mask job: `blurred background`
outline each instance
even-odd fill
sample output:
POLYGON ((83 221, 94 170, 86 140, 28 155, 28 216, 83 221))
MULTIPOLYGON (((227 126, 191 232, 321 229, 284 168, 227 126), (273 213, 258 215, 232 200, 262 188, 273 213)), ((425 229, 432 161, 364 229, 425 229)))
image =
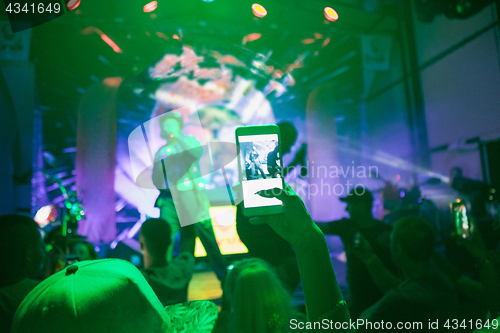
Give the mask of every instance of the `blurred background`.
MULTIPOLYGON (((496 188, 500 188, 500 66, 499 1, 487 0, 291 0, 234 1, 224 0, 151 1, 80 0, 65 4, 63 16, 45 12, 43 18, 50 22, 19 20, 10 25, 6 8, 2 8, 0 43, 0 133, 0 214, 19 212, 36 215, 41 226, 79 234, 95 245, 101 257, 117 249, 140 267, 137 236, 142 220, 159 215, 154 203, 159 191, 138 187, 133 175, 128 142, 129 135, 142 124, 167 111, 194 105, 198 111, 207 106, 216 106, 199 113, 203 133, 196 133, 211 142, 234 142, 235 127, 290 121, 299 134, 290 154, 284 155, 284 165, 289 164, 302 144, 307 144, 307 174, 296 169, 285 178, 298 191, 316 221, 329 221, 345 216, 344 206, 337 199, 350 191, 346 184, 362 184, 374 193, 374 215, 381 220, 389 213, 428 203, 440 235, 447 235, 452 225, 449 205, 462 194, 452 186, 452 168, 459 167, 464 178, 484 184, 488 213, 497 216, 496 188)), ((230 245, 224 254, 228 255, 246 252, 234 229, 234 208, 221 209, 221 193, 237 182, 237 168, 229 165, 229 184, 216 174, 208 176, 215 228, 230 245)), ((341 252, 340 242, 331 241, 332 252, 341 252)))

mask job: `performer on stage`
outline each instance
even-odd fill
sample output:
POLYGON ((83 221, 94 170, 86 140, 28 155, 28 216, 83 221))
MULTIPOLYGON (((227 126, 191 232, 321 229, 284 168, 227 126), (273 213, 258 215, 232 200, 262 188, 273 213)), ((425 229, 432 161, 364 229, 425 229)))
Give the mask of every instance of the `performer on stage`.
POLYGON ((253 166, 254 173, 253 175, 253 179, 259 179, 259 173, 261 174, 263 179, 266 179, 265 173, 262 168, 262 165, 260 157, 258 152, 257 151, 255 146, 253 146, 248 156, 250 162, 253 166))
POLYGON ((225 278, 226 270, 226 264, 216 241, 209 212, 210 204, 205 188, 205 183, 200 172, 199 160, 202 154, 203 150, 199 142, 192 136, 186 136, 182 135, 183 119, 179 114, 174 112, 168 112, 160 118, 161 137, 167 140, 167 144, 160 148, 155 156, 155 162, 153 170, 153 183, 160 190, 160 194, 155 204, 160 210, 160 217, 170 223, 172 241, 167 254, 169 261, 172 257, 173 240, 180 229, 180 220, 183 225, 195 224, 196 232, 206 251, 209 260, 217 276, 221 281, 225 278), (167 183, 167 174, 170 179, 167 183))

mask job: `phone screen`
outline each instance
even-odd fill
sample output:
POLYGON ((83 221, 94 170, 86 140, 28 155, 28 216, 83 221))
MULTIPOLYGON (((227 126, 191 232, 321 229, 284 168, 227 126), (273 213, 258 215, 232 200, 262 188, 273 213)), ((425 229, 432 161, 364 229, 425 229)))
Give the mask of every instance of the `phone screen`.
POLYGON ((466 205, 464 201, 460 201, 452 203, 452 211, 454 216, 457 235, 458 234, 465 238, 469 237, 470 233, 470 227, 467 215, 467 210, 466 205))
POLYGON ((259 135, 248 135, 238 136, 240 151, 240 162, 243 198, 245 208, 254 208, 270 206, 282 206, 282 202, 275 198, 263 198, 255 193, 261 190, 265 190, 275 188, 283 189, 281 158, 279 154, 279 138, 277 134, 263 134, 259 135))

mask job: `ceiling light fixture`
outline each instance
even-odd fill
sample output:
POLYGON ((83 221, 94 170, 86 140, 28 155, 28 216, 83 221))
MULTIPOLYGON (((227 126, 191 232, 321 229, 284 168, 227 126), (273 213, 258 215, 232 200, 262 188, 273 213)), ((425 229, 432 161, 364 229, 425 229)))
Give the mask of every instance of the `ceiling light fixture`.
POLYGON ((150 12, 154 11, 157 7, 157 1, 154 1, 150 2, 143 7, 144 12, 150 12))
POLYGON ((324 10, 324 14, 326 19, 333 22, 334 21, 336 21, 339 17, 338 13, 332 8, 330 7, 325 7, 324 10))
POLYGON ((264 17, 267 15, 267 11, 262 5, 255 3, 252 6, 252 10, 254 15, 260 18, 264 17))

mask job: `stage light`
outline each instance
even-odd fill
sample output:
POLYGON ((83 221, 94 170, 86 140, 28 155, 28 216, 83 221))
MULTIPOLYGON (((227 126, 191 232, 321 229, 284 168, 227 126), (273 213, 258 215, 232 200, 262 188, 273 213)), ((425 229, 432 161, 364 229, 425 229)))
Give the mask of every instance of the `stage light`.
POLYGON ((328 37, 323 41, 322 46, 323 47, 324 47, 328 45, 330 41, 330 37, 328 37))
POLYGON ((73 10, 77 8, 80 4, 80 0, 71 0, 67 3, 67 7, 69 10, 73 10))
POLYGON ((46 205, 39 209, 36 214, 34 218, 35 221, 39 224, 40 228, 44 228, 46 226, 51 222, 55 221, 57 217, 57 207, 56 207, 52 205, 46 205))
POLYGON ((157 1, 153 1, 147 4, 143 7, 144 12, 150 12, 154 11, 157 7, 157 1))
POLYGON ((102 40, 108 44, 115 52, 119 53, 123 53, 123 52, 108 36, 103 33, 101 36, 102 40))
POLYGON ((311 44, 315 42, 317 40, 313 38, 309 38, 301 40, 301 43, 305 45, 311 44))
POLYGON ((339 17, 339 16, 335 10, 330 7, 325 7, 324 10, 324 14, 326 19, 333 22, 334 21, 336 21, 339 17))
POLYGON ((267 11, 262 5, 255 3, 252 6, 252 10, 254 15, 260 18, 264 17, 267 15, 267 11))

